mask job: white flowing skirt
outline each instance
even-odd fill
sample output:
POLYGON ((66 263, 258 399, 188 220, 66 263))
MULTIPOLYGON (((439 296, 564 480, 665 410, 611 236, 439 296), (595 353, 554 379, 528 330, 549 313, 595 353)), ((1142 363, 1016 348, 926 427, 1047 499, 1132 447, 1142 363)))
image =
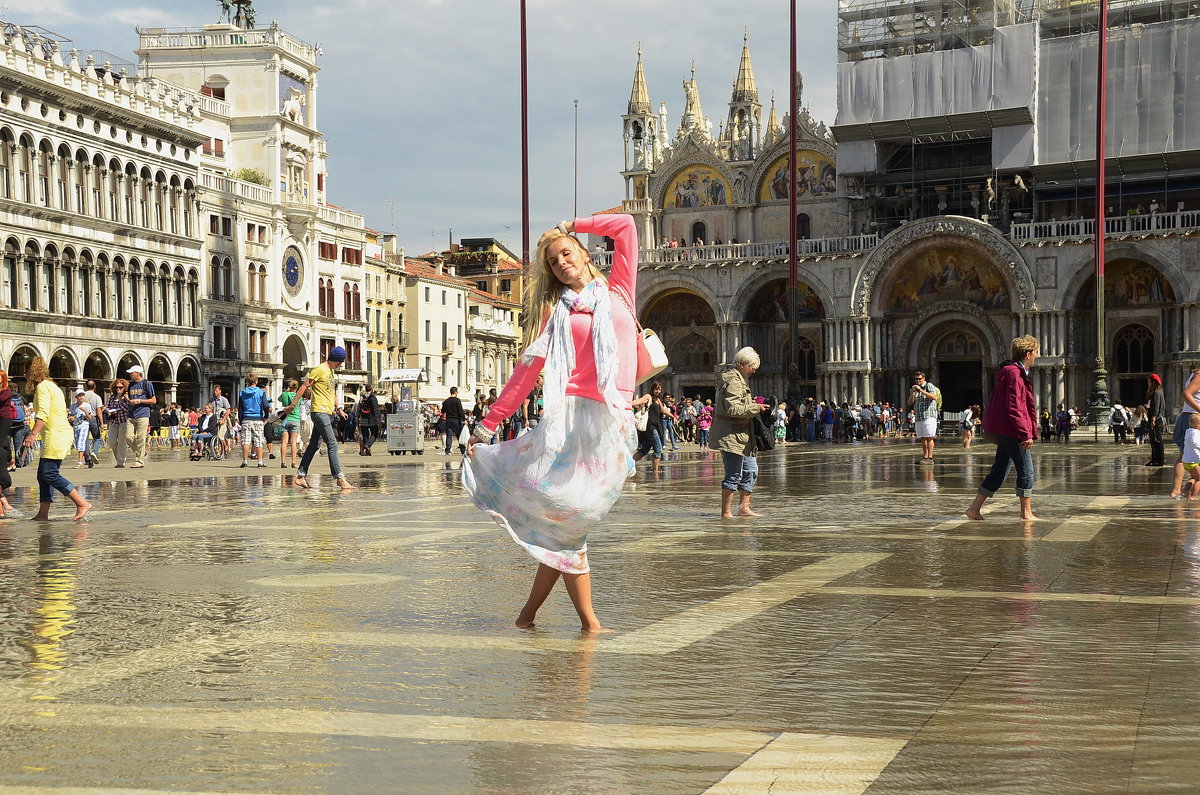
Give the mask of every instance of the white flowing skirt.
POLYGON ((537 560, 565 573, 588 573, 586 532, 597 525, 606 515, 620 495, 624 483, 635 469, 632 454, 636 440, 631 412, 623 421, 615 419, 606 404, 587 398, 568 396, 566 400, 566 437, 561 449, 552 449, 548 442, 549 421, 545 420, 518 438, 495 445, 476 445, 474 457, 463 458, 462 482, 476 504, 509 532, 513 539, 537 560))

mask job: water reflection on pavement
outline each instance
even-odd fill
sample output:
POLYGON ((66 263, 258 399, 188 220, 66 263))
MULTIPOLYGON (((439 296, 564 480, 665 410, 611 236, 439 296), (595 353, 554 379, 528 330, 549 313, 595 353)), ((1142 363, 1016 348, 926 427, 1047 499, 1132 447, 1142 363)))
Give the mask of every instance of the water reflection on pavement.
MULTIPOLYGON (((149 481, 107 481, 81 486, 98 508, 90 524, 0 519, 0 786, 169 790, 496 792, 1038 792, 1190 789, 1200 778, 1200 698, 1193 683, 1200 667, 1200 506, 1165 499, 1170 471, 1143 467, 1140 451, 1103 444, 1035 448, 1037 524, 1018 523, 1011 480, 975 523, 961 517, 995 450, 941 445, 934 465, 923 464, 913 443, 789 447, 763 455, 756 505, 764 519, 719 521, 720 461, 689 448, 669 459, 659 479, 642 470, 590 543, 597 612, 618 635, 583 637, 565 592, 555 591, 529 632, 510 627, 530 584, 534 562, 463 498, 456 457, 386 458, 351 468, 354 494, 289 489, 290 476, 152 462, 149 481)), ((26 485, 13 502, 34 500, 26 485)))

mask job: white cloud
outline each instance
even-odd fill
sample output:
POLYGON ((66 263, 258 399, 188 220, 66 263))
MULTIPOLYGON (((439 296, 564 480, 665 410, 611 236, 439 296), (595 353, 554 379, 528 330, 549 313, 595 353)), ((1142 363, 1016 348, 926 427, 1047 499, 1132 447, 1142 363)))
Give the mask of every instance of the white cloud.
POLYGON ((34 24, 49 28, 58 23, 73 21, 81 17, 72 7, 74 3, 69 0, 4 0, 3 5, 5 9, 5 21, 12 21, 21 24, 34 24))
POLYGON ((130 26, 153 27, 165 27, 182 26, 186 25, 186 20, 181 14, 169 12, 157 7, 145 6, 131 6, 111 9, 103 13, 103 21, 117 23, 130 26))
MULTIPOLYGON (((395 198, 396 230, 411 250, 428 251, 431 229, 441 245, 450 226, 457 236, 508 236, 520 247, 518 3, 492 0, 256 0, 260 25, 276 19, 288 33, 323 47, 319 122, 329 141, 331 201, 364 213, 375 228, 390 229, 387 198, 395 198)), ((743 30, 747 25, 762 105, 767 106, 775 88, 781 116, 787 101, 787 4, 733 0, 605 0, 604 4, 529 0, 531 175, 532 236, 571 212, 573 198, 574 98, 580 99, 579 210, 584 214, 618 204, 623 195, 621 120, 629 96, 638 40, 642 41, 646 74, 654 106, 665 100, 674 126, 683 110, 683 86, 694 57, 703 105, 715 128, 727 114, 730 86, 737 72, 743 30)), ((217 0, 115 0, 48 0, 2 0, 17 21, 42 25, 77 40, 81 49, 103 49, 134 61, 131 25, 196 27, 216 22, 221 10, 217 0)), ((815 117, 832 125, 836 98, 836 3, 832 0, 800 0, 800 67, 805 79, 805 99, 815 117)))

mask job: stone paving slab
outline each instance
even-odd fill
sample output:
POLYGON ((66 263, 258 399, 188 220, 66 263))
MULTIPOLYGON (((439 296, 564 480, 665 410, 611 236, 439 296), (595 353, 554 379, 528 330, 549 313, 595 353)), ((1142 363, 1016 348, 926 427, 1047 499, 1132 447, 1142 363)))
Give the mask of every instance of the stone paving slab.
MULTIPOLYGON (((146 791, 659 792, 1158 792, 1195 786, 1200 709, 1193 684, 1200 667, 1200 505, 1164 499, 1170 471, 1142 467, 1145 449, 1087 442, 1036 447, 1038 524, 1022 525, 1010 490, 991 500, 983 523, 960 517, 995 450, 940 444, 935 464, 923 464, 909 440, 851 445, 790 445, 762 456, 758 519, 718 520, 719 461, 688 448, 668 459, 659 479, 641 471, 590 543, 598 612, 616 635, 582 637, 565 592, 555 591, 531 631, 510 626, 530 584, 534 562, 463 497, 456 456, 345 457, 356 493, 333 492, 318 460, 313 491, 294 490, 289 470, 181 460, 178 452, 156 451, 145 469, 65 470, 98 506, 91 522, 74 524, 61 504, 52 522, 0 521, 0 792, 146 791)), ((29 516, 33 470, 18 471, 14 501, 29 516)))

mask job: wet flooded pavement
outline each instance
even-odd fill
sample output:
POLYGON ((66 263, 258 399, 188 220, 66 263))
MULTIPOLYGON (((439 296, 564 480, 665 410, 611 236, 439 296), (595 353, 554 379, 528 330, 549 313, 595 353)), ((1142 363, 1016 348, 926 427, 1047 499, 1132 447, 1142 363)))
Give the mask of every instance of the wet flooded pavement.
MULTIPOLYGON (((563 792, 746 793, 1193 792, 1200 780, 1200 540, 1200 504, 1166 500, 1171 470, 1143 467, 1149 449, 1094 443, 1036 446, 1035 524, 1020 524, 1011 479, 975 523, 961 517, 995 451, 981 444, 968 453, 946 440, 930 466, 911 442, 797 446, 764 454, 754 507, 764 518, 719 521, 720 460, 685 447, 654 480, 642 469, 609 518, 589 539, 597 613, 618 634, 583 638, 565 591, 558 587, 528 632, 512 628, 536 564, 460 491, 457 459, 436 456, 354 459, 349 474, 361 490, 338 495, 326 474, 311 493, 285 487, 279 469, 238 470, 235 463, 150 462, 139 482, 126 470, 67 471, 97 506, 93 522, 72 524, 66 504, 56 503, 53 523, 0 520, 0 787, 286 792, 563 792)), ((15 504, 30 516, 32 471, 22 470, 15 504)))

